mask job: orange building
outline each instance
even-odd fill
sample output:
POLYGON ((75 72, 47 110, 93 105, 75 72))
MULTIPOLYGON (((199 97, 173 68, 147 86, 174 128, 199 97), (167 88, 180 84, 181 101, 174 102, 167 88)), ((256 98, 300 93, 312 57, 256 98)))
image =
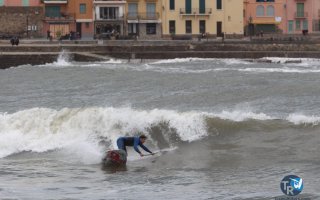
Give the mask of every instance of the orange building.
POLYGON ((257 34, 261 32, 266 33, 282 33, 285 31, 286 23, 286 4, 287 0, 244 0, 244 19, 245 31, 247 35, 253 35, 257 34))
POLYGON ((44 28, 45 32, 51 31, 49 32, 53 38, 58 38, 62 36, 63 38, 67 39, 69 34, 71 33, 72 37, 71 39, 82 38, 93 38, 93 19, 92 0, 43 0, 44 7, 45 11, 44 28))
POLYGON ((94 24, 93 15, 94 17, 93 10, 93 1, 91 0, 69 0, 68 4, 70 12, 75 14, 76 30, 76 32, 80 34, 78 35, 82 38, 93 38, 94 32, 94 24))

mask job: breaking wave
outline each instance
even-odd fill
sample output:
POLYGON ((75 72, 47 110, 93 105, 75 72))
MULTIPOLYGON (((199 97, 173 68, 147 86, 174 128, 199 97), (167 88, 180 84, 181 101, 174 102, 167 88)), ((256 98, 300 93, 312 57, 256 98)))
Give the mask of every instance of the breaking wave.
POLYGON ((191 112, 179 112, 171 110, 137 110, 130 108, 94 107, 92 108, 65 108, 60 110, 56 110, 47 108, 36 108, 25 110, 10 114, 4 113, 0 115, 0 158, 14 154, 24 152, 45 152, 55 150, 62 150, 70 153, 81 154, 80 157, 88 162, 98 162, 101 158, 106 148, 116 148, 116 138, 124 135, 131 136, 143 133, 147 134, 150 138, 151 144, 154 149, 174 148, 181 143, 191 142, 215 135, 220 134, 225 134, 226 130, 235 132, 249 128, 251 131, 258 127, 267 131, 276 127, 285 128, 298 125, 309 125, 314 126, 319 124, 320 120, 320 116, 309 116, 301 114, 292 114, 282 120, 263 113, 246 112, 236 111, 223 111, 219 113, 191 112))
POLYGON ((59 53, 59 54, 56 62, 52 63, 52 65, 57 66, 63 66, 61 67, 65 66, 63 67, 67 66, 71 66, 72 65, 71 61, 71 57, 69 53, 64 50, 59 53))
POLYGON ((43 65, 39 65, 40 67, 61 68, 78 67, 103 69, 118 70, 141 71, 141 72, 148 71, 173 74, 203 74, 211 72, 214 73, 234 71, 242 73, 298 73, 302 74, 311 73, 320 73, 320 59, 304 58, 289 58, 267 57, 259 59, 229 59, 207 58, 181 58, 161 60, 156 61, 152 60, 141 61, 136 59, 137 63, 133 60, 127 60, 111 59, 108 61, 88 63, 86 62, 73 62, 71 54, 63 50, 59 55, 57 61, 43 65), (204 63, 204 65, 198 66, 198 62, 204 63), (257 68, 257 62, 262 66, 257 68))
POLYGON ((245 61, 247 60, 241 59, 228 59, 210 58, 199 58, 191 57, 187 58, 179 58, 171 59, 161 60, 149 63, 154 65, 165 64, 183 63, 185 63, 201 61, 211 61, 220 62, 228 65, 239 64, 250 64, 252 63, 245 61))
POLYGON ((21 111, 11 114, 4 114, 0 115, 0 157, 5 157, 12 154, 25 151, 40 152, 44 152, 57 149, 71 148, 88 149, 98 154, 104 149, 98 145, 102 143, 109 148, 115 148, 116 140, 119 136, 128 135, 136 135, 143 133, 149 135, 152 140, 153 145, 160 148, 173 146, 176 141, 194 141, 206 136, 207 134, 204 117, 202 113, 190 112, 180 113, 168 110, 158 110, 144 111, 134 110, 130 108, 111 108, 87 108, 71 109, 67 108, 60 110, 56 110, 45 108, 37 108, 21 111))

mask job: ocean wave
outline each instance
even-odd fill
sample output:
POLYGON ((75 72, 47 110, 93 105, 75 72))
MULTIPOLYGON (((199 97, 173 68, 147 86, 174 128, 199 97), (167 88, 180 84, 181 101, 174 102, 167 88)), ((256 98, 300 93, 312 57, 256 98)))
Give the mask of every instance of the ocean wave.
POLYGON ((296 125, 305 124, 319 125, 320 121, 320 116, 316 116, 312 115, 310 116, 302 114, 294 113, 292 114, 290 114, 286 119, 290 122, 296 125))
MULTIPOLYGON (((159 138, 159 135, 152 135, 152 132, 160 132, 162 142, 167 142, 167 147, 173 144, 169 139, 174 138, 183 141, 192 141, 197 140, 207 135, 204 117, 201 113, 191 112, 180 113, 175 111, 165 110, 159 110, 141 111, 128 108, 110 108, 87 108, 71 109, 67 108, 60 110, 56 110, 45 108, 37 108, 21 111, 11 114, 4 114, 0 115, 0 158, 16 153, 25 151, 42 152, 59 149, 72 149, 76 147, 83 146, 83 150, 87 149, 98 154, 101 150, 98 144, 104 141, 109 144, 109 148, 115 148, 116 140, 119 136, 126 135, 135 135, 139 133, 145 133, 153 137, 159 138)), ((157 143, 160 141, 153 140, 154 146, 165 145, 157 143)))
POLYGON ((182 63, 190 62, 199 61, 213 60, 215 59, 205 58, 198 58, 190 57, 188 58, 180 58, 170 59, 160 60, 155 62, 149 63, 152 64, 161 64, 182 63))
MULTIPOLYGON (((231 69, 233 70, 243 72, 263 73, 320 73, 320 69, 307 69, 291 68, 285 67, 283 68, 251 68, 235 69, 231 69)), ((229 70, 231 70, 230 68, 229 70)))
POLYGON ((245 64, 252 64, 252 63, 247 61, 244 59, 235 59, 231 58, 229 59, 211 58, 202 58, 191 57, 187 58, 181 58, 169 59, 161 60, 154 62, 152 62, 148 63, 154 65, 165 64, 169 64, 182 63, 186 63, 200 61, 213 61, 220 62, 227 65, 245 64))
POLYGON ((52 63, 52 65, 56 66, 60 66, 64 67, 66 66, 70 66, 72 65, 71 60, 70 54, 64 50, 60 52, 58 56, 57 61, 52 63))
POLYGON ((263 113, 255 113, 251 111, 244 111, 237 110, 233 111, 223 111, 220 113, 211 114, 208 116, 212 116, 217 117, 221 119, 225 119, 237 122, 253 119, 256 120, 271 120, 276 119, 263 113))
POLYGON ((215 70, 213 69, 196 69, 188 68, 180 66, 174 67, 165 67, 149 64, 144 64, 144 65, 137 67, 131 67, 130 69, 134 70, 135 71, 150 71, 162 73, 182 74, 191 74, 189 73, 196 74, 200 74, 210 72, 215 70))
POLYGON ((264 60, 268 60, 272 62, 273 63, 282 63, 280 64, 292 63, 296 62, 297 63, 301 63, 305 62, 310 63, 320 63, 320 59, 312 58, 295 58, 279 57, 264 57, 260 59, 264 60))
POLYGON ((213 134, 223 134, 225 130, 240 131, 249 128, 248 130, 265 130, 266 132, 279 128, 286 128, 296 125, 318 125, 320 121, 320 116, 311 116, 300 114, 291 114, 282 119, 262 113, 245 110, 223 111, 215 113, 199 112, 194 111, 186 112, 180 112, 172 110, 162 110, 158 109, 150 110, 138 110, 130 108, 96 107, 91 108, 65 108, 60 110, 56 110, 47 108, 36 108, 25 110, 10 114, 6 113, 0 114, 0 158, 14 154, 27 151, 36 152, 45 152, 55 150, 62 150, 71 154, 75 154, 86 162, 92 163, 99 162, 106 148, 116 148, 116 139, 120 136, 126 135, 131 136, 143 133, 149 136, 151 143, 155 149, 172 148, 181 143, 196 141, 207 137, 213 134))

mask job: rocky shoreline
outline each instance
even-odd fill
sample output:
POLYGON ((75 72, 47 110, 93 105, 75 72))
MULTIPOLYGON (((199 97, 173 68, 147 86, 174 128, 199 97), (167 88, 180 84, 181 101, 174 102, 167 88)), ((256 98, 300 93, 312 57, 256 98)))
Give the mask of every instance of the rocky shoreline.
POLYGON ((19 46, 0 45, 0 69, 5 69, 11 67, 29 64, 34 65, 56 62, 60 53, 64 51, 71 57, 73 61, 82 62, 90 62, 108 60, 112 58, 129 60, 134 59, 166 59, 194 57, 203 58, 236 58, 253 60, 258 59, 257 62, 270 62, 267 60, 260 59, 267 57, 308 58, 320 58, 320 44, 316 43, 266 43, 228 42, 189 42, 153 41, 117 41, 107 41, 102 44, 96 43, 70 44, 71 43, 59 44, 41 44, 23 43, 19 46))

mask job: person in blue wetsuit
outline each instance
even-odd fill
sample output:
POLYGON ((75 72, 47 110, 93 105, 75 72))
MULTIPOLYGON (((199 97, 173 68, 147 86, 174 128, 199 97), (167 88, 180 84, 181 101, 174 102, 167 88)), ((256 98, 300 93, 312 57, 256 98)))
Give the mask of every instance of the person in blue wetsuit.
POLYGON ((153 155, 154 155, 154 153, 150 151, 147 147, 142 144, 145 143, 145 142, 147 138, 145 135, 141 135, 138 137, 121 137, 117 139, 117 143, 118 149, 123 149, 126 153, 127 151, 126 147, 129 146, 133 146, 135 151, 140 154, 141 157, 144 156, 140 151, 138 148, 138 146, 139 146, 147 152, 153 155))

